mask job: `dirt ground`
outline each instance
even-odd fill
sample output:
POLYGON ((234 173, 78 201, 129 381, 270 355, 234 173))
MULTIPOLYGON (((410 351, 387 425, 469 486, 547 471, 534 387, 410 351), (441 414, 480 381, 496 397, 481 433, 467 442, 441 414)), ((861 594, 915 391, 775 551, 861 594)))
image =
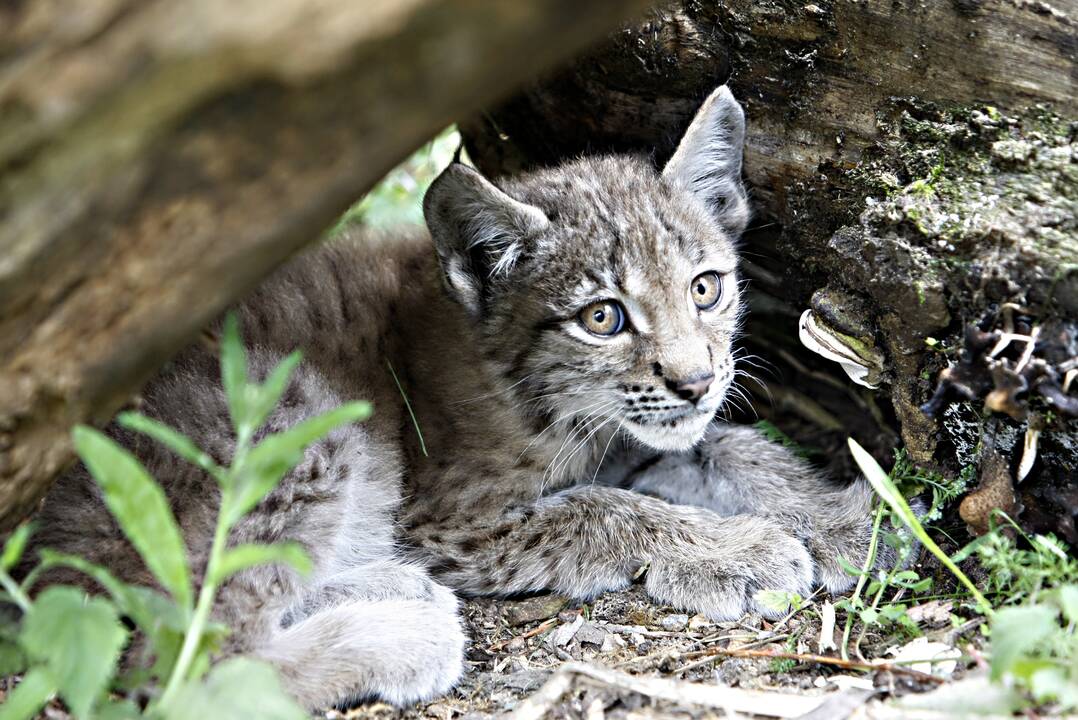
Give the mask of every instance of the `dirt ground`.
MULTIPOLYGON (((818 593, 798 610, 772 622, 750 615, 735 622, 715 623, 652 603, 638 584, 622 592, 604 594, 589 604, 572 603, 559 596, 545 595, 518 600, 471 600, 462 608, 471 637, 465 678, 451 696, 401 711, 379 703, 324 714, 326 718, 436 718, 440 720, 510 717, 519 720, 544 718, 623 719, 641 718, 780 717, 835 719, 850 717, 954 717, 953 713, 890 707, 886 701, 936 689, 977 670, 975 661, 904 664, 893 655, 911 640, 867 634, 859 644, 862 656, 843 666, 811 661, 821 651, 842 663, 834 649, 841 641, 845 615, 841 611, 829 637, 822 631, 831 598, 818 593), (886 663, 876 669, 866 668, 872 662, 886 663)), ((909 609, 924 634, 904 650, 901 657, 920 660, 936 656, 945 645, 955 657, 977 633, 978 620, 956 624, 951 618, 953 603, 932 601, 909 609)))

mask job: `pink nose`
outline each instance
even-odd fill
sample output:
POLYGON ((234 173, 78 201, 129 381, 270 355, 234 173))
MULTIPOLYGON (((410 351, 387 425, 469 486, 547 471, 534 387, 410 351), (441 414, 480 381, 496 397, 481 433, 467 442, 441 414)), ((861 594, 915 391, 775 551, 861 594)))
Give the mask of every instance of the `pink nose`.
POLYGON ((667 379, 666 382, 667 387, 682 399, 697 403, 701 398, 705 396, 715 378, 714 373, 708 373, 686 380, 675 380, 667 379))

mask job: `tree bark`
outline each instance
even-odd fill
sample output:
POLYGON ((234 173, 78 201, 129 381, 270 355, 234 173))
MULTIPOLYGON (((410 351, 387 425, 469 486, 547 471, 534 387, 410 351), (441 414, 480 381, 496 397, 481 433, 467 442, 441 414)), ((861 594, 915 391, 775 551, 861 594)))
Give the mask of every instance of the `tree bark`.
POLYGON ((457 116, 471 112, 645 8, 643 0, 469 0, 337 0, 256 2, 102 0, 90 3, 9 3, 0 9, 0 422, 0 529, 26 515, 70 457, 68 430, 74 423, 104 421, 201 327, 282 261, 311 241, 392 166, 457 116))
MULTIPOLYGON (((986 447, 1002 453, 1008 467, 1010 500, 991 503, 1025 517, 1031 527, 1054 529, 1076 542, 1078 379, 1065 380, 1078 354, 1078 172, 1074 121, 1078 116, 1078 2, 1028 3, 994 0, 918 3, 840 0, 811 3, 687 0, 663 6, 571 65, 532 84, 524 92, 462 124, 467 150, 489 174, 516 172, 586 152, 640 151, 665 161, 702 98, 727 78, 749 117, 744 168, 759 210, 757 226, 746 234, 744 270, 752 282, 749 345, 783 369, 783 380, 770 383, 773 403, 758 407, 766 415, 788 410, 825 433, 854 435, 879 449, 901 443, 918 463, 954 471, 977 465, 988 493, 986 447), (798 343, 799 318, 810 308, 815 328, 853 353, 882 384, 876 394, 854 385, 798 343), (1020 339, 993 354, 1004 333, 1039 335, 1029 358, 1020 339), (1037 438, 1036 462, 1023 447, 1037 438)), ((970 510, 973 527, 985 514, 970 510)))

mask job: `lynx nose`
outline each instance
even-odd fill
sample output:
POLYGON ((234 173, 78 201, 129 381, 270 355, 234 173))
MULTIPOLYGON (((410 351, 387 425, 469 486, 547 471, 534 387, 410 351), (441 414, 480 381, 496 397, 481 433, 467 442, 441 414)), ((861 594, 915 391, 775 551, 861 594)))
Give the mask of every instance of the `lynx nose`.
POLYGON ((709 373, 685 380, 677 380, 667 379, 666 382, 667 387, 682 399, 697 403, 707 392, 715 378, 714 373, 709 373))

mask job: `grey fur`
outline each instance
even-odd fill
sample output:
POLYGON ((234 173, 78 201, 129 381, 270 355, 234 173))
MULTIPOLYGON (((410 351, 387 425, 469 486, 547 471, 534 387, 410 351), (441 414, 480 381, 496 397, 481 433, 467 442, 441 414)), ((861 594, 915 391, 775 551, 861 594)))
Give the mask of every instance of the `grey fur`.
MULTIPOLYGON (((355 234, 312 251, 286 266, 238 308, 257 373, 297 346, 308 358, 270 424, 279 429, 349 398, 371 398, 377 409, 371 422, 339 431, 309 451, 300 467, 240 526, 234 542, 298 540, 311 552, 317 571, 304 581, 279 568, 253 568, 226 585, 216 615, 237 628, 228 652, 254 653, 277 663, 291 691, 312 707, 370 694, 401 704, 444 692, 460 675, 463 640, 451 589, 468 594, 503 594, 551 589, 584 598, 625 586, 646 565, 646 588, 657 600, 726 620, 749 610, 774 614, 755 597, 762 588, 806 593, 815 582, 840 591, 851 584, 836 563, 839 554, 858 564, 868 541, 870 493, 864 483, 834 487, 798 458, 752 431, 713 423, 735 376, 733 342, 741 313, 734 244, 749 215, 740 173, 743 113, 725 87, 708 99, 663 174, 639 158, 594 157, 507 181, 499 188, 471 169, 454 163, 433 184, 424 203, 435 251, 425 235, 389 238, 355 234), (607 338, 590 335, 577 320, 579 309, 598 299, 618 299, 628 310, 629 331, 607 338), (721 274, 722 296, 712 309, 698 311, 688 288, 704 270, 721 274), (387 364, 394 367, 416 412, 429 455, 423 453, 387 364), (691 380, 709 388, 698 401, 679 396, 679 383, 691 380)), ((81 467, 58 481, 41 514, 38 542, 107 564, 128 579, 151 582, 110 519, 81 467)), ((147 388, 144 411, 181 429, 223 462, 232 451, 214 355, 193 346, 147 388)), ((217 499, 213 482, 147 441, 110 428, 163 481, 186 533, 195 571, 204 565, 217 499)))

